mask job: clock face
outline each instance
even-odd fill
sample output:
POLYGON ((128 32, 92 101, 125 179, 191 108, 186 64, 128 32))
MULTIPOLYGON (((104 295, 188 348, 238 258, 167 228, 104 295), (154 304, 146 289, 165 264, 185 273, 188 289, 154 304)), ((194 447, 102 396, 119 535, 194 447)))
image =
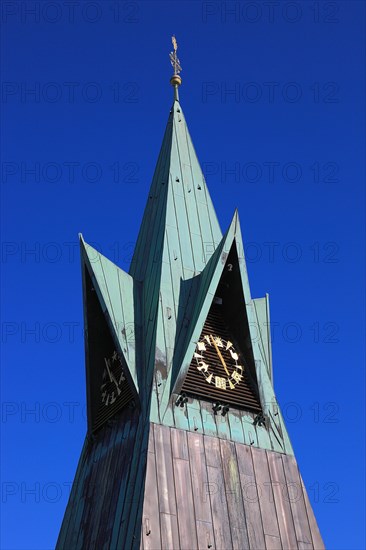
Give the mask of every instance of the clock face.
POLYGON ((102 385, 100 386, 101 398, 102 404, 106 407, 113 405, 121 394, 123 385, 125 378, 122 366, 122 361, 116 350, 110 357, 104 357, 105 365, 102 377, 102 385))
POLYGON ((214 334, 205 334, 197 344, 194 355, 197 370, 203 375, 207 383, 212 385, 221 390, 234 390, 241 382, 243 378, 244 366, 239 354, 235 349, 232 342, 214 334))

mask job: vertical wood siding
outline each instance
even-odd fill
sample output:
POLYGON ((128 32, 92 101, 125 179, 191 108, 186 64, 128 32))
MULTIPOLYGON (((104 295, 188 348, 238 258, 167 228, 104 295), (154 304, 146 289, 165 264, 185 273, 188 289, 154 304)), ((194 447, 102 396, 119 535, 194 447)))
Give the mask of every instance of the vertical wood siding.
POLYGON ((146 482, 143 518, 154 517, 154 526, 148 535, 143 522, 141 548, 155 550, 162 548, 194 550, 211 548, 219 550, 244 549, 258 550, 305 549, 322 550, 324 546, 305 490, 294 457, 267 450, 259 449, 191 431, 154 425, 151 433, 154 439, 150 439, 149 450, 155 457, 155 475, 148 471, 148 476, 155 480, 155 486, 146 482), (160 521, 156 521, 156 513, 160 517, 160 521))
POLYGON ((120 550, 193 550, 198 549, 237 550, 324 550, 324 545, 294 457, 201 433, 151 423, 143 424, 140 416, 126 409, 117 417, 116 422, 106 426, 97 435, 94 441, 85 444, 57 545, 58 550, 89 549, 120 550))

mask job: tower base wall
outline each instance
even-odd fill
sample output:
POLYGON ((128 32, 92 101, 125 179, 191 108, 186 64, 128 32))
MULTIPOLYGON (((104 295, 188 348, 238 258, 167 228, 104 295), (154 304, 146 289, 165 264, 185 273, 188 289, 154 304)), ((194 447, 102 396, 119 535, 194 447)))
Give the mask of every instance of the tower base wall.
POLYGON ((143 509, 141 540, 140 548, 145 550, 172 549, 236 549, 269 550, 280 549, 323 550, 324 546, 315 518, 294 457, 210 436, 155 424, 151 424, 150 430, 143 509))
POLYGON ((294 457, 212 436, 147 422, 143 423, 141 416, 127 409, 99 431, 94 438, 86 440, 79 464, 57 545, 58 550, 82 549, 125 550, 135 549, 152 550, 238 549, 265 550, 285 549, 320 550, 325 548, 294 457))

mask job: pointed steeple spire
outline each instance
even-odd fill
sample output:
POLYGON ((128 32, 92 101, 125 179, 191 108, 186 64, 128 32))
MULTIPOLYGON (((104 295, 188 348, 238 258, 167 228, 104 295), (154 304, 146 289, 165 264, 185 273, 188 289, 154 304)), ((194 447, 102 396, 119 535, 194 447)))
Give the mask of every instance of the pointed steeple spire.
POLYGON ((144 371, 146 375, 147 391, 157 364, 161 364, 161 376, 166 381, 172 365, 173 352, 181 325, 189 321, 185 317, 186 302, 193 294, 197 277, 205 268, 223 238, 215 210, 187 126, 181 105, 178 100, 178 87, 181 82, 179 75, 181 69, 177 55, 177 44, 173 37, 174 50, 170 55, 174 71, 171 82, 175 89, 174 100, 170 113, 149 194, 129 273, 134 280, 141 283, 142 327, 145 354, 144 361, 144 371))
POLYGON ((194 148, 180 103, 175 99, 171 109, 150 190, 138 238, 130 268, 130 274, 136 279, 141 281, 152 275, 152 270, 162 262, 175 265, 174 270, 179 278, 187 279, 202 271, 222 238, 222 234, 201 167, 194 148))

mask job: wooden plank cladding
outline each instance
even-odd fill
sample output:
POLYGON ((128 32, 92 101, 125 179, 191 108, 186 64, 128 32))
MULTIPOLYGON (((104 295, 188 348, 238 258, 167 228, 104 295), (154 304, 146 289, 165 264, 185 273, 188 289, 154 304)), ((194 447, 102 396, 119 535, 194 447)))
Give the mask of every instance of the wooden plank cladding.
POLYGON ((184 550, 207 549, 228 550, 232 549, 271 550, 298 550, 305 548, 320 550, 324 548, 294 457, 267 450, 260 449, 210 436, 155 424, 151 424, 151 435, 148 452, 149 456, 140 545, 141 550, 179 549, 184 550))
POLYGON ((205 434, 152 423, 144 424, 137 416, 130 418, 127 410, 121 412, 114 424, 101 429, 94 440, 85 445, 57 546, 58 550, 88 549, 118 550, 196 550, 200 549, 232 550, 322 550, 324 546, 294 457, 205 434))

